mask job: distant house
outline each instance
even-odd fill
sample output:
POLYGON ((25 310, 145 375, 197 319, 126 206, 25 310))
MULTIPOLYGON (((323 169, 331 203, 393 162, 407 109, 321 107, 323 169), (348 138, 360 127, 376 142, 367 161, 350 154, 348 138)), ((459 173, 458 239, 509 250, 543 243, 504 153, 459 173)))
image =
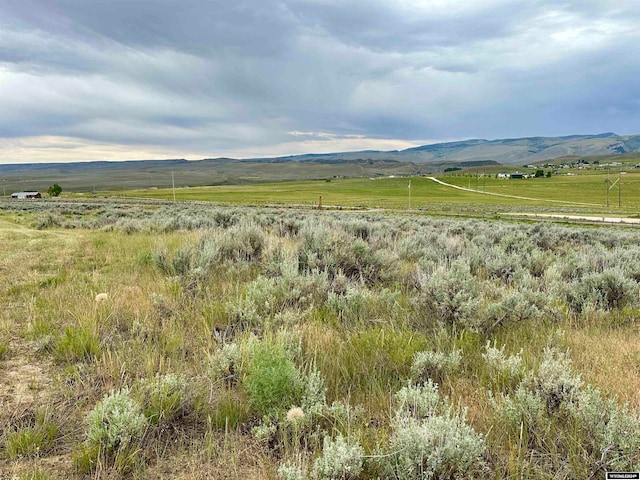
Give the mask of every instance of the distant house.
POLYGON ((509 174, 507 173, 498 173, 498 174, 497 178, 501 179, 505 179, 509 178, 509 174))
POLYGON ((25 192, 18 192, 12 193, 11 198, 14 199, 27 199, 42 198, 42 196, 40 192, 32 191, 29 191, 25 192))
POLYGON ((516 173, 511 173, 510 178, 513 179, 521 179, 525 178, 525 176, 524 174, 519 172, 514 172, 516 173))

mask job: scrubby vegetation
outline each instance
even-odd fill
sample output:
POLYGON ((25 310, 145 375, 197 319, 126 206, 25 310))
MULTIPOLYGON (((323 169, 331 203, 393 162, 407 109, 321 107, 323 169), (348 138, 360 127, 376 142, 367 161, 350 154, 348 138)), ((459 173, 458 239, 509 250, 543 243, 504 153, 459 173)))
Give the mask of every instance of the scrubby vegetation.
POLYGON ((11 272, 11 281, 1 284, 0 343, 0 397, 6 406, 0 413, 0 473, 11 478, 113 478, 212 478, 319 479, 588 478, 608 470, 640 469, 640 427, 637 397, 640 348, 633 340, 640 311, 640 232, 633 230, 379 214, 132 204, 102 205, 40 202, 23 210, 6 208, 2 213, 0 271, 11 272))

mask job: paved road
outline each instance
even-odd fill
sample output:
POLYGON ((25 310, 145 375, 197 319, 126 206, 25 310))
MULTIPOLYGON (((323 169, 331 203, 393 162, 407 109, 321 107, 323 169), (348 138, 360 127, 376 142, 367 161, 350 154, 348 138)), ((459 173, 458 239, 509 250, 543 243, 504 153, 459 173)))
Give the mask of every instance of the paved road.
POLYGON ((575 220, 592 222, 605 223, 634 224, 640 225, 640 218, 592 216, 561 214, 526 213, 528 212, 521 213, 510 212, 508 213, 501 213, 501 215, 508 215, 521 217, 544 218, 575 220))

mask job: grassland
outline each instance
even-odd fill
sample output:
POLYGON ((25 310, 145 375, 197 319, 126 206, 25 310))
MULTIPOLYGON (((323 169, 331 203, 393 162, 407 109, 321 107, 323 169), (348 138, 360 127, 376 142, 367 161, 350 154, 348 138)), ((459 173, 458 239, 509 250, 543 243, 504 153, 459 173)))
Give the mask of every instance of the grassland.
MULTIPOLYGON (((640 309, 639 231, 606 227, 577 227, 366 212, 319 212, 308 209, 217 207, 207 204, 119 201, 109 203, 56 201, 0 203, 0 305, 0 478, 124 478, 395 479, 434 478, 545 479, 596 478, 608 470, 635 470, 640 462, 640 434, 638 404, 640 349, 636 342, 640 309)), ((406 187, 405 179, 386 183, 392 194, 406 187)), ((367 183, 352 181, 363 193, 367 183)), ((308 191, 299 183, 297 196, 308 191)))
MULTIPOLYGON (((425 177, 382 178, 370 179, 342 179, 330 181, 289 182, 269 183, 247 186, 225 186, 176 189, 175 196, 177 201, 203 201, 229 205, 318 205, 320 196, 325 207, 408 209, 411 200, 411 209, 429 211, 471 211, 494 212, 517 207, 528 209, 591 212, 607 212, 623 215, 634 215, 640 211, 640 172, 631 172, 621 177, 621 208, 618 208, 618 192, 616 188, 611 189, 608 209, 606 194, 606 173, 598 173, 555 176, 544 178, 517 180, 508 180, 472 175, 444 175, 437 178, 445 182, 478 191, 474 192, 464 191, 438 184, 425 177), (523 199, 485 195, 480 192, 488 192, 529 198, 523 199)), ((145 198, 167 200, 173 199, 173 189, 153 189, 111 193, 132 198, 145 198)), ((618 177, 611 177, 614 182, 618 177)))
MULTIPOLYGON (((481 176, 476 179, 475 175, 471 174, 465 177, 461 176, 444 176, 440 177, 443 181, 467 188, 476 189, 481 192, 487 192, 528 197, 544 200, 550 200, 596 204, 606 208, 607 202, 607 186, 618 180, 618 174, 608 174, 603 171, 589 172, 579 171, 570 176, 566 175, 554 175, 549 178, 521 179, 499 179, 494 176, 485 178, 481 176), (607 185, 607 177, 611 183, 607 185)), ((640 211, 640 172, 631 171, 620 177, 620 189, 621 211, 640 211)), ((618 189, 614 186, 609 192, 609 206, 618 209, 618 189)))

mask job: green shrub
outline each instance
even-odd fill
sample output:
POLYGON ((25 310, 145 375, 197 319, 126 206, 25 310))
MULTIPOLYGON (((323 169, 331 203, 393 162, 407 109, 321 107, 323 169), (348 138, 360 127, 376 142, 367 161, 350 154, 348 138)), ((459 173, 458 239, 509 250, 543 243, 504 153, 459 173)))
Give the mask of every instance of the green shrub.
POLYGON ((299 405, 302 397, 302 384, 299 372, 283 346, 277 343, 273 344, 260 343, 253 349, 253 356, 250 361, 244 381, 244 385, 248 395, 250 406, 259 414, 264 416, 287 410, 291 405, 299 405))

